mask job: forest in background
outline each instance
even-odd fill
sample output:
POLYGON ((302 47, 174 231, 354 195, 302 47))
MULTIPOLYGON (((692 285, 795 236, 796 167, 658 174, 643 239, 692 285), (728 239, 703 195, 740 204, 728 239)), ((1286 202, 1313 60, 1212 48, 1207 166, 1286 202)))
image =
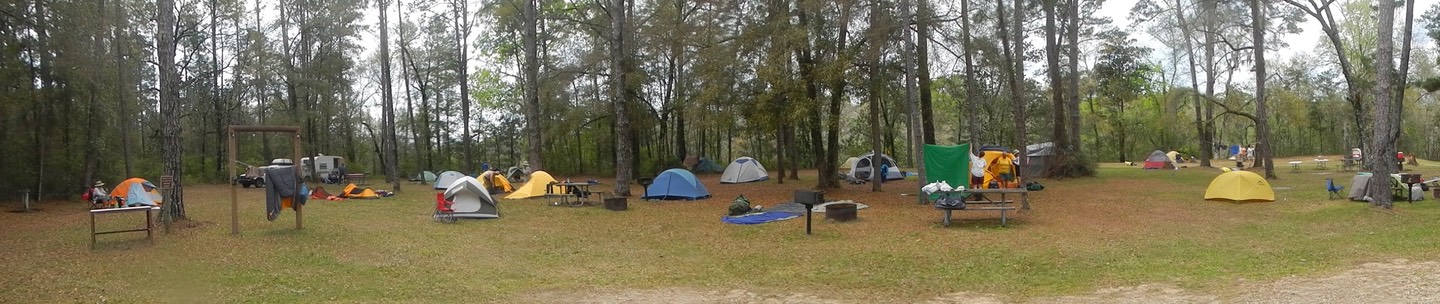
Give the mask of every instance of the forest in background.
MULTIPOLYGON (((1103 2, 1090 0, 761 0, 544 0, 158 0, 18 0, 0 4, 0 136, 0 193, 33 190, 49 197, 73 196, 95 179, 113 183, 130 176, 151 178, 178 171, 185 182, 227 182, 225 131, 227 125, 282 125, 302 127, 305 153, 346 156, 352 171, 388 175, 393 183, 421 170, 475 172, 483 162, 503 168, 524 162, 559 175, 617 175, 616 192, 628 193, 628 180, 678 166, 686 155, 704 156, 722 164, 738 156, 755 156, 785 182, 799 169, 820 168, 819 187, 833 186, 838 161, 876 149, 888 152, 906 168, 914 167, 917 143, 971 143, 1009 146, 1055 141, 1063 152, 1049 174, 1082 177, 1093 162, 1134 161, 1157 149, 1208 157, 1213 145, 1261 143, 1265 156, 1335 155, 1363 145, 1372 156, 1401 151, 1431 159, 1440 153, 1440 107, 1435 101, 1440 10, 1416 15, 1412 2, 1313 0, 1258 1, 1142 0, 1131 11, 1137 25, 1118 29, 1110 19, 1092 18, 1103 2), (1303 20, 1317 20, 1324 34, 1318 48, 1268 63, 1263 54, 1284 48, 1275 38, 1298 33, 1303 20), (1393 129, 1394 145, 1374 145, 1375 134, 1393 129), (1164 45, 1142 45, 1133 37, 1144 30, 1164 45), (1376 52, 1396 44, 1388 61, 1376 52), (175 151, 165 152, 166 139, 175 139, 175 151), (1377 93, 1393 87, 1393 97, 1377 93)), ((278 136, 238 135, 238 159, 255 166, 290 154, 289 139, 278 136)))

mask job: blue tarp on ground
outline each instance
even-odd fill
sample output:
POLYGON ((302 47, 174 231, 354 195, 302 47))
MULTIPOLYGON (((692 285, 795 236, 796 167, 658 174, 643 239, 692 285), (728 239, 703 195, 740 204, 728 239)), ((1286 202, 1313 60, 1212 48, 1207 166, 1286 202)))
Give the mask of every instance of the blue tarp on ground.
POLYGON ((735 216, 726 216, 722 218, 722 222, 734 224, 748 225, 765 223, 791 219, 801 216, 799 214, 784 212, 779 212, 771 211, 769 212, 765 212, 735 216))
POLYGON ((648 186, 646 190, 646 195, 641 199, 680 200, 691 200, 702 199, 710 197, 710 193, 698 180, 694 174, 683 169, 670 169, 663 172, 654 179, 653 183, 648 186))

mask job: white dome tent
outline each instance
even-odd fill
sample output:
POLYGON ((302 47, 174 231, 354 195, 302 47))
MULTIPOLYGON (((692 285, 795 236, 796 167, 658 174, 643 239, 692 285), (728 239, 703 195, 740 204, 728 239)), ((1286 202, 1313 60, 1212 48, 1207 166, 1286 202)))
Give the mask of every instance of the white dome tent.
POLYGON ((732 161, 726 168, 720 180, 723 183, 730 184, 763 181, 768 179, 768 173, 760 162, 750 157, 741 157, 732 161))

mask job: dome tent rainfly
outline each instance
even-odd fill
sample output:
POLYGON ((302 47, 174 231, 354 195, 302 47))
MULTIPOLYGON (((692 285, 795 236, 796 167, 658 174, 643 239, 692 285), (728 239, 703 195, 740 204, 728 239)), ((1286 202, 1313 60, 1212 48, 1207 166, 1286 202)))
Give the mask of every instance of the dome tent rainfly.
POLYGON ((1171 159, 1166 153, 1160 150, 1155 150, 1147 157, 1143 165, 1143 169, 1176 169, 1175 163, 1171 159))
POLYGON ((741 157, 732 161, 726 168, 720 179, 721 183, 745 183, 750 182, 763 181, 768 179, 768 173, 760 162, 750 157, 741 157))
POLYGON ((1225 172, 1214 178, 1207 188, 1204 198, 1208 200, 1223 200, 1241 202, 1273 202, 1275 196, 1270 184, 1261 175, 1247 171, 1235 170, 1229 172, 1225 172))
POLYGON ((438 190, 442 190, 447 189, 449 185, 453 183, 459 178, 466 176, 460 172, 454 171, 446 171, 438 175, 433 185, 433 189, 438 190))
POLYGON ((839 167, 839 169, 843 169, 847 171, 855 166, 855 164, 861 159, 857 157, 848 157, 839 167))
POLYGON ((523 185, 504 198, 507 199, 523 199, 542 196, 549 194, 560 194, 564 192, 563 187, 559 186, 551 186, 550 184, 557 181, 551 175, 544 171, 535 171, 530 174, 528 181, 523 185), (552 187, 548 193, 546 189, 547 186, 552 187))
MULTIPOLYGON (((865 180, 870 180, 870 173, 877 170, 878 165, 873 165, 871 162, 873 152, 860 156, 848 173, 849 177, 865 180)), ((883 174, 883 180, 900 180, 904 178, 903 174, 896 165, 896 161, 888 155, 880 154, 880 164, 888 167, 883 174)))
POLYGON ((693 173, 682 169, 669 169, 658 175, 651 184, 646 188, 646 194, 642 199, 653 200, 692 200, 708 198, 710 194, 706 188, 701 184, 693 173))
POLYGON ((426 183, 433 183, 437 180, 437 176, 434 172, 428 171, 424 171, 419 173, 412 177, 412 181, 416 181, 426 183))
POLYGON ((452 202, 451 208, 455 217, 460 218, 496 218, 500 216, 496 202, 487 190, 487 185, 473 177, 461 176, 448 185, 443 194, 445 199, 452 202))
POLYGON ((147 180, 140 178, 131 178, 123 181, 116 186, 110 193, 110 197, 115 198, 124 198, 126 206, 157 206, 163 201, 163 197, 156 191, 155 185, 147 180), (148 186, 149 191, 145 190, 148 186))

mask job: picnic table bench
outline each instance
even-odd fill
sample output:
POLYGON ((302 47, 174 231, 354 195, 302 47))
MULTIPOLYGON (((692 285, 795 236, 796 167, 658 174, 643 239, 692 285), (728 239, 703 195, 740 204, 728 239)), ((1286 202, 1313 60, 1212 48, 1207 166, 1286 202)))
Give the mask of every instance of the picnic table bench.
POLYGON ((92 239, 89 247, 94 250, 99 234, 106 234, 132 232, 139 232, 143 231, 147 233, 146 239, 153 244, 153 230, 154 228, 153 213, 161 208, 157 206, 139 206, 135 207, 111 208, 89 210, 91 227, 90 228, 92 239), (137 211, 144 211, 146 215, 144 228, 107 231, 97 231, 96 216, 100 214, 110 214, 134 212, 137 211))
POLYGON ((1007 188, 1005 189, 970 189, 957 191, 937 192, 943 196, 961 199, 964 203, 964 208, 936 205, 935 208, 943 212, 942 224, 948 227, 952 221, 952 212, 956 210, 965 211, 1000 211, 1002 226, 1007 224, 1008 220, 1007 212, 1017 210, 1030 210, 1028 202, 1028 191, 1020 188, 1007 188), (1021 206, 1018 208, 1012 205, 1014 201, 1007 198, 1007 194, 1021 194, 1021 206), (987 194, 999 194, 999 198, 982 195, 987 194))
POLYGON ((358 185, 366 185, 367 183, 364 173, 351 173, 349 174, 345 174, 344 177, 346 182, 355 183, 358 185))

